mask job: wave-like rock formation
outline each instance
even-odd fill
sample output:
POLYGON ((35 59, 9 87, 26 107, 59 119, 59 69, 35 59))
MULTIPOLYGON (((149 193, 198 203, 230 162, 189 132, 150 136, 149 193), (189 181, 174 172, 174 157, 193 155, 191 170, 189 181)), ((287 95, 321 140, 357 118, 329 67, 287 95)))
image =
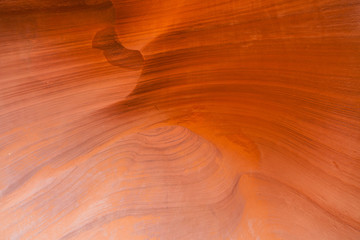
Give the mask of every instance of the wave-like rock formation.
POLYGON ((273 0, 173 0, 169 1, 141 0, 5 0, 0 3, 0 239, 120 239, 129 240, 152 239, 200 240, 245 239, 307 239, 360 239, 360 3, 356 0, 303 0, 295 1, 273 0))

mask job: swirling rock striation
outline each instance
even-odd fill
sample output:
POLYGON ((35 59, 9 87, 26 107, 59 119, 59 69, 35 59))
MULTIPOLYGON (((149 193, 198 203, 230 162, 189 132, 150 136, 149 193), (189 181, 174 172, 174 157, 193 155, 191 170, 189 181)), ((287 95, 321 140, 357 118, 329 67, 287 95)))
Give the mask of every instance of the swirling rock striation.
POLYGON ((302 239, 360 239, 360 84, 360 55, 359 2, 332 0, 271 1, 237 0, 205 1, 99 0, 65 1, 16 0, 0 2, 0 239, 302 239))

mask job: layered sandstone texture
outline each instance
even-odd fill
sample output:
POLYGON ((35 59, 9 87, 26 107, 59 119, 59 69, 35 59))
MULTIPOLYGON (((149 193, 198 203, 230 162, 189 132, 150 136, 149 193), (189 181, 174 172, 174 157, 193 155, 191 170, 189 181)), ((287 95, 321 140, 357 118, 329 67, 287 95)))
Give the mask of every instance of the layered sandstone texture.
POLYGON ((0 239, 63 240, 67 239, 176 240, 270 240, 274 239, 303 240, 360 240, 360 0, 45 0, 1 0, 0 5, 0 239))

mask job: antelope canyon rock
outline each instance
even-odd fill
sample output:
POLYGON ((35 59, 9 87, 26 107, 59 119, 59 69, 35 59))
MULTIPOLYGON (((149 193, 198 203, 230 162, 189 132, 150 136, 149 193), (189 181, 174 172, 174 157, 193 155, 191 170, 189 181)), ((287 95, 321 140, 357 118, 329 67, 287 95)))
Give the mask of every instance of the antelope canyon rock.
POLYGON ((188 0, 1 0, 0 8, 0 239, 43 239, 200 240, 250 239, 359 240, 360 234, 360 2, 356 0, 188 0))

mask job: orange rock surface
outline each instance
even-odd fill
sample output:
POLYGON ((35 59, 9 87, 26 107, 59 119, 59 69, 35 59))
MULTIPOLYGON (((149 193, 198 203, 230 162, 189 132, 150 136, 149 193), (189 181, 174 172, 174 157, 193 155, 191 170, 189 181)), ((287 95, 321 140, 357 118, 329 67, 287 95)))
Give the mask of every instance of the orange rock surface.
POLYGON ((356 0, 303 0, 295 1, 273 0, 160 0, 2 0, 0 7, 0 239, 119 239, 130 240, 155 239, 198 240, 247 239, 262 240, 273 239, 360 240, 360 2, 356 0))

